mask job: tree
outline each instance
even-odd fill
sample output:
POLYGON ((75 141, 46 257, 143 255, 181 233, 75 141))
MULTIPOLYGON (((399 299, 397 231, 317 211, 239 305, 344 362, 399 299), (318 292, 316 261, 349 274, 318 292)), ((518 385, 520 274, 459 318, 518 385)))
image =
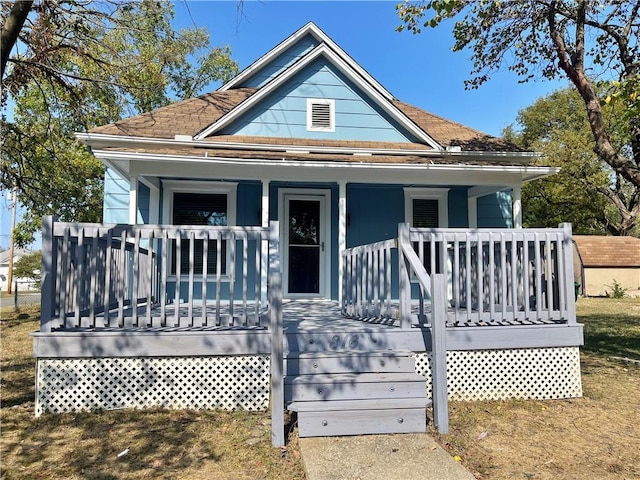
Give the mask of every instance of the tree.
POLYGON ((420 34, 422 27, 436 27, 450 19, 457 19, 453 29, 455 41, 454 52, 470 47, 474 66, 466 87, 476 88, 488 80, 493 72, 504 66, 518 74, 523 82, 540 77, 550 79, 565 75, 583 100, 585 116, 590 127, 595 153, 632 186, 636 194, 640 188, 640 51, 637 43, 640 32, 639 2, 626 0, 489 0, 481 2, 470 2, 463 0, 421 0, 413 3, 408 0, 396 7, 403 24, 398 28, 420 34), (619 119, 620 124, 614 127, 607 123, 602 107, 609 103, 616 103, 622 107, 619 119), (616 148, 613 128, 625 130, 630 142, 622 148, 616 148), (609 92, 603 94, 597 87, 597 78, 611 80, 609 92))
MULTIPOLYGON (((527 150, 540 151, 545 157, 539 161, 545 165, 560 166, 562 170, 558 174, 524 185, 522 195, 523 200, 524 224, 529 227, 545 227, 554 226, 562 222, 572 222, 575 234, 604 234, 625 235, 639 233, 640 205, 637 193, 625 179, 618 175, 593 152, 593 139, 587 119, 582 112, 583 108, 580 96, 574 89, 564 89, 552 93, 519 112, 516 125, 509 126, 503 133, 506 139, 527 150)), ((606 105, 603 110, 607 123, 612 124, 618 116, 619 105, 606 105)), ((627 139, 623 132, 612 131, 616 148, 622 150, 627 139)), ((605 84, 598 89, 607 89, 605 84)))
POLYGON ((100 221, 102 208, 103 166, 73 139, 73 132, 82 131, 167 104, 174 100, 192 97, 211 82, 229 80, 237 71, 237 64, 231 60, 229 47, 209 47, 209 35, 204 29, 192 28, 175 32, 171 26, 173 7, 170 2, 140 1, 42 0, 33 2, 2 3, 2 106, 14 105, 12 119, 3 114, 1 125, 2 142, 1 179, 0 189, 17 189, 20 200, 28 212, 17 230, 17 244, 28 243, 34 231, 39 229, 42 215, 53 214, 66 221, 100 221))

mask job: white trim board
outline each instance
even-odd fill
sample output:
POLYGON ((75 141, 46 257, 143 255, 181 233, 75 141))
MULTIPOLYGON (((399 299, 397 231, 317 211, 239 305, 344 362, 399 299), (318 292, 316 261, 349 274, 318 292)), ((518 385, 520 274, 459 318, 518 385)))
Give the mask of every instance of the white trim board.
POLYGON ((280 226, 280 254, 282 261, 283 287, 283 292, 286 298, 331 298, 331 277, 332 269, 331 260, 332 256, 331 241, 332 235, 331 212, 331 189, 297 188, 278 188, 278 218, 280 226), (288 224, 285 218, 285 203, 288 197, 292 197, 296 199, 307 199, 322 198, 321 207, 325 210, 320 212, 322 216, 321 220, 324 224, 324 231, 321 238, 325 245, 324 254, 324 262, 320 266, 320 291, 319 295, 298 294, 288 294, 288 252, 285 250, 287 246, 285 229, 288 224))

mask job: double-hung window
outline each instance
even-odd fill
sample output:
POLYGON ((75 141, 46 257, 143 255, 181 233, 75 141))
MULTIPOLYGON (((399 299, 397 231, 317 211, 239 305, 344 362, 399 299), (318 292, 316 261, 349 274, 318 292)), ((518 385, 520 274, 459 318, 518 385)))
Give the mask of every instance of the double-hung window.
MULTIPOLYGON (((183 225, 208 226, 229 226, 235 224, 235 212, 236 184, 205 182, 176 182, 165 182, 165 205, 169 207, 170 223, 177 226, 183 225)), ((179 261, 181 275, 189 274, 191 249, 193 249, 193 274, 202 275, 204 271, 204 239, 190 240, 182 237, 180 244, 180 251, 178 255, 177 241, 172 241, 170 271, 173 276, 178 272, 177 266, 179 261)), ((207 276, 215 275, 220 261, 220 271, 222 275, 228 275, 227 260, 227 241, 221 241, 219 255, 217 241, 213 239, 207 242, 207 276)))
MULTIPOLYGON (((444 188, 405 188, 405 221, 415 228, 446 228, 448 224, 448 189, 444 188)), ((423 263, 428 273, 441 273, 441 266, 440 251, 442 246, 438 244, 435 245, 435 261, 436 267, 434 272, 432 267, 434 263, 431 258, 431 245, 425 241, 423 248, 423 263)), ((416 243, 413 248, 418 252, 420 246, 416 243)))

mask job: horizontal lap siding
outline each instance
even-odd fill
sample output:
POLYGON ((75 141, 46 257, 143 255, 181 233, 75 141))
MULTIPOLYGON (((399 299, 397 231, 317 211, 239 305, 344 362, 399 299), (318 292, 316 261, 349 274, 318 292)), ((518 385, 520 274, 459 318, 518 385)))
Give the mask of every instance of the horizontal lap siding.
POLYGON ((371 101, 367 100, 366 95, 324 59, 318 59, 281 87, 260 104, 256 106, 222 133, 229 134, 294 138, 373 141, 410 142, 414 140, 371 101), (336 125, 335 132, 307 132, 307 98, 320 98, 335 99, 336 125))
POLYGON ((477 201, 477 216, 478 228, 512 228, 512 216, 511 191, 502 191, 491 195, 479 197, 477 201))
POLYGON ((104 192, 103 215, 103 221, 106 223, 128 223, 129 217, 129 184, 128 180, 123 178, 115 171, 106 167, 105 174, 104 192))
POLYGON ((320 43, 311 35, 307 35, 299 40, 293 45, 273 59, 265 67, 238 86, 241 87, 253 87, 260 88, 277 76, 296 61, 305 55, 320 43))

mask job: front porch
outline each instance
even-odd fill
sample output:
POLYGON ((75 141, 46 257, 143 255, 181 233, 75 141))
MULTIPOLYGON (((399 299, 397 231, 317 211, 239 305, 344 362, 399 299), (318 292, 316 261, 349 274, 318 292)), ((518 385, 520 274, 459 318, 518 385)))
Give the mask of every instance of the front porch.
POLYGON ((38 360, 36 413, 98 408, 149 407, 266 409, 271 398, 275 426, 285 407, 299 412, 303 435, 414 431, 423 428, 420 412, 430 397, 437 339, 435 327, 441 326, 450 398, 466 399, 529 398, 561 398, 581 395, 578 347, 582 344, 582 327, 575 320, 570 229, 514 230, 412 229, 401 223, 398 238, 343 250, 339 301, 283 298, 277 222, 267 227, 193 227, 189 226, 64 224, 45 220, 41 330, 33 333, 34 353, 38 360), (354 410, 361 413, 353 427, 323 428, 329 414, 332 425, 342 425, 354 410), (379 427, 366 427, 359 421, 375 411, 380 413, 379 427), (393 426, 400 417, 408 419, 401 427, 393 426), (398 394, 382 394, 390 388, 398 394))

